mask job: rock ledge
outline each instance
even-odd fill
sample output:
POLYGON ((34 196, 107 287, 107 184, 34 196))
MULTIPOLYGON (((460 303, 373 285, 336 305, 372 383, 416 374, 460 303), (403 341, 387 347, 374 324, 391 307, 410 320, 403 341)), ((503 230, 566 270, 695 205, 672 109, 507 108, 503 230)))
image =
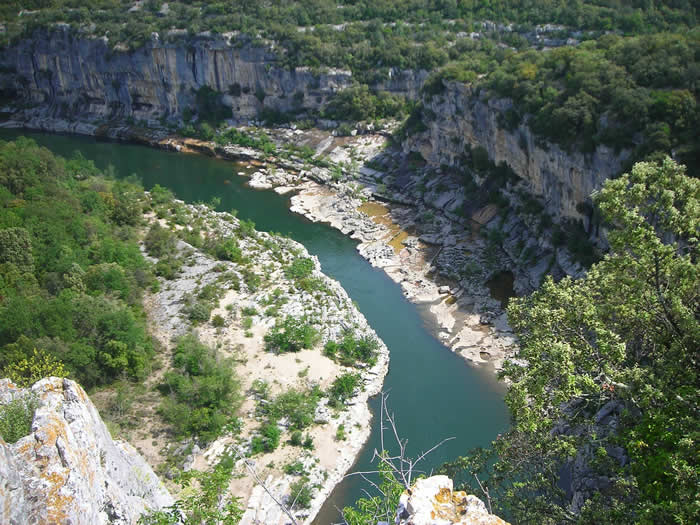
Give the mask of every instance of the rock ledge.
POLYGON ((11 445, 0 439, 0 523, 12 525, 26 523, 68 523, 72 525, 123 524, 134 524, 145 509, 171 505, 174 501, 165 487, 139 453, 128 443, 112 439, 107 428, 84 390, 74 381, 54 377, 41 380, 28 389, 20 389, 7 379, 0 379, 0 405, 25 396, 34 396, 38 403, 33 420, 31 433, 11 445))

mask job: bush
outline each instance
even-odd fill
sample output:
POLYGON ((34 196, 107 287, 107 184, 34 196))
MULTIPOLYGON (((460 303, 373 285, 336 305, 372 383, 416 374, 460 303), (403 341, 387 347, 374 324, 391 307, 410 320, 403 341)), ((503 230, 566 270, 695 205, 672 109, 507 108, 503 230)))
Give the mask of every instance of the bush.
POLYGON ((315 447, 313 440, 313 438, 308 434, 307 434, 304 439, 303 443, 302 444, 303 448, 309 450, 313 450, 315 447))
POLYGON ((320 390, 316 387, 309 391, 304 391, 292 389, 279 395, 275 398, 274 402, 269 405, 268 412, 270 419, 277 420, 285 417, 289 419, 290 429, 295 430, 301 430, 308 427, 314 422, 314 418, 316 407, 321 396, 320 390))
POLYGON ((32 356, 20 360, 12 363, 3 369, 1 376, 9 378, 19 387, 29 387, 44 377, 66 377, 67 375, 63 364, 47 352, 34 349, 32 356))
POLYGON ((176 436, 196 435, 206 440, 215 438, 234 414, 241 401, 240 385, 233 369, 231 361, 219 359, 214 350, 203 344, 192 334, 180 338, 175 349, 173 360, 174 370, 166 372, 159 390, 168 397, 161 403, 160 412, 171 425, 176 436))
POLYGON ((305 467, 301 461, 296 461, 293 463, 286 464, 283 470, 286 474, 291 475, 302 475, 306 474, 305 467))
POLYGON ((309 277, 313 273, 314 265, 312 258, 302 257, 296 257, 289 267, 285 268, 284 272, 286 277, 291 280, 300 280, 309 277))
POLYGON ((0 437, 9 444, 13 444, 23 437, 30 434, 34 413, 38 406, 38 402, 33 396, 25 396, 25 397, 13 400, 6 404, 0 406, 0 437))
POLYGON ((329 400, 329 406, 336 408, 342 407, 345 402, 352 397, 355 391, 361 384, 361 378, 359 374, 355 373, 345 373, 335 379, 328 392, 329 400))
POLYGON ((251 443, 251 454, 253 455, 265 452, 265 453, 274 451, 279 445, 281 430, 273 423, 269 423, 262 426, 260 430, 261 435, 254 437, 251 443))
POLYGON ((306 322, 306 318, 298 319, 287 315, 284 321, 278 322, 265 336, 266 350, 276 352, 274 353, 297 352, 304 348, 311 348, 318 341, 319 337, 318 331, 306 322))
POLYGON ((217 244, 214 250, 214 254, 218 259, 230 261, 239 263, 243 261, 242 252, 236 240, 232 238, 227 238, 217 244))
POLYGON ((201 301, 196 301, 187 308, 186 311, 188 319, 196 323, 201 322, 205 322, 209 321, 211 313, 211 306, 207 302, 201 301))
POLYGON ((290 499, 292 508, 301 509, 305 509, 309 508, 313 497, 313 489, 309 482, 308 477, 304 476, 290 485, 290 499))
POLYGON ((356 338, 352 332, 347 331, 340 342, 328 341, 324 347, 324 355, 325 355, 345 366, 357 366, 360 362, 373 366, 377 360, 377 353, 379 346, 379 341, 373 336, 364 336, 360 338, 356 338))
POLYGON ((175 235, 167 229, 162 227, 158 222, 155 222, 149 230, 144 240, 144 244, 148 253, 153 257, 159 258, 172 255, 176 249, 177 239, 175 235))
POLYGON ((289 441, 291 445, 296 446, 302 446, 303 439, 301 431, 298 430, 293 432, 292 433, 289 441))

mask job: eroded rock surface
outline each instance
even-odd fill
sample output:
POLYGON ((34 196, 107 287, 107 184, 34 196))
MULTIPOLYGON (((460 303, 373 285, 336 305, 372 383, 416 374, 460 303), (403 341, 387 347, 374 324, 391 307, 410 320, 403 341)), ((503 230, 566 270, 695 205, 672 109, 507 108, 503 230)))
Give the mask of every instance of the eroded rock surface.
POLYGON ((171 495, 138 452, 128 443, 113 439, 95 407, 83 389, 74 381, 57 378, 45 378, 28 389, 20 389, 7 379, 0 380, 0 404, 5 404, 15 399, 30 395, 35 397, 38 403, 30 433, 13 444, 7 444, 0 438, 0 522, 7 525, 32 524, 69 524, 73 525, 122 524, 136 523, 142 512, 149 508, 160 508, 174 503, 171 495))
POLYGON ((406 492, 401 496, 396 521, 396 525, 509 525, 504 520, 488 512, 484 503, 474 495, 468 495, 462 491, 453 491, 453 481, 446 476, 433 476, 429 478, 418 480, 411 489, 411 493, 406 492))

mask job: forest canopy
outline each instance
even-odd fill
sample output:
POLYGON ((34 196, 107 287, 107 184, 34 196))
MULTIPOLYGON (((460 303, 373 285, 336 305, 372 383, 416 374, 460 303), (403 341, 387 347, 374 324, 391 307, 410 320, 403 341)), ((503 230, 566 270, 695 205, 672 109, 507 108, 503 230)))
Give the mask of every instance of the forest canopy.
POLYGON ((136 228, 140 224, 143 206, 148 204, 142 188, 134 183, 100 177, 94 164, 78 154, 70 161, 57 157, 31 140, 20 138, 13 142, 0 142, 0 371, 24 361, 31 360, 37 350, 65 365, 67 373, 88 388, 109 383, 120 377, 143 379, 151 369, 154 352, 152 341, 146 330, 141 303, 142 291, 155 283, 154 275, 139 249, 136 228))

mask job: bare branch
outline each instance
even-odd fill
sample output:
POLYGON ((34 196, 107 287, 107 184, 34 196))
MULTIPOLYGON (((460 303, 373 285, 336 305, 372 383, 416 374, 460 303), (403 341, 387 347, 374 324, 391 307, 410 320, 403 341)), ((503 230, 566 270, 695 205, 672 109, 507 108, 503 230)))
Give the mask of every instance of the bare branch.
POLYGON ((262 480, 258 475, 254 468, 250 465, 247 459, 243 458, 243 463, 246 469, 253 478, 257 484, 259 484, 268 495, 290 519, 293 525, 298 525, 298 523, 293 515, 286 505, 282 501, 278 500, 268 488, 262 480))

